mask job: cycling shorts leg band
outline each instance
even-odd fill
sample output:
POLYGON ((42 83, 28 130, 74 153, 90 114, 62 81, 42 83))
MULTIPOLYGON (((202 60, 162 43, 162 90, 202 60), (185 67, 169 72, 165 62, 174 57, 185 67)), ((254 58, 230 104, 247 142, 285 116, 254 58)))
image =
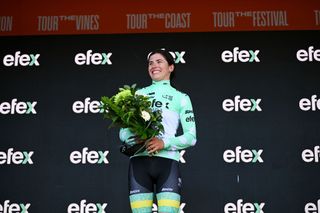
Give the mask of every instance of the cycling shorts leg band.
POLYGON ((158 206, 158 212, 161 213, 177 213, 179 212, 180 204, 180 195, 176 193, 172 192, 162 192, 155 195, 157 196, 158 206))
POLYGON ((137 194, 134 194, 129 196, 132 213, 150 213, 152 212, 153 198, 153 193, 141 193, 137 194))

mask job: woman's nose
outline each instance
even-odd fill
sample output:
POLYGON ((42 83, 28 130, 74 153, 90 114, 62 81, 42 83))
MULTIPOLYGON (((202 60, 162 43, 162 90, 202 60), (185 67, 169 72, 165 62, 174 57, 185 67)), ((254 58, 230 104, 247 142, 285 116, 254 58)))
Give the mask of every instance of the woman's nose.
POLYGON ((150 65, 150 68, 153 68, 158 66, 158 64, 154 63, 150 65))

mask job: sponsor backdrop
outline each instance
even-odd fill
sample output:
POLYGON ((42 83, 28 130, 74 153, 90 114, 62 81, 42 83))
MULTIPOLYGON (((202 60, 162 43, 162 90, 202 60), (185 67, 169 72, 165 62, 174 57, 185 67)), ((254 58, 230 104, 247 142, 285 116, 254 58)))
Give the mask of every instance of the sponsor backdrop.
MULTIPOLYGON (((101 96, 111 96, 123 85, 137 83, 139 88, 151 84, 147 71, 146 57, 150 50, 157 48, 166 48, 175 56, 176 68, 175 87, 189 94, 193 104, 197 129, 198 142, 195 146, 180 152, 180 160, 183 179, 183 191, 180 212, 269 213, 295 212, 320 213, 319 169, 320 151, 320 83, 319 64, 320 60, 319 29, 319 6, 314 4, 309 16, 313 17, 313 26, 305 25, 309 30, 304 30, 303 25, 296 25, 296 30, 287 27, 291 26, 287 14, 281 5, 277 17, 289 24, 275 30, 275 18, 267 22, 274 24, 269 30, 254 31, 245 24, 228 32, 212 32, 195 28, 182 32, 161 33, 162 28, 133 34, 129 31, 93 32, 69 36, 73 31, 58 31, 39 36, 40 32, 35 32, 36 28, 14 28, 16 18, 10 20, 10 7, 6 5, 7 11, 1 12, 0 63, 0 130, 0 213, 65 212, 69 213, 118 212, 130 212, 127 188, 128 158, 119 152, 118 129, 107 129, 110 122, 103 119, 99 106, 101 96)), ((102 23, 102 17, 92 17, 92 23, 102 23)), ((181 18, 192 21, 192 16, 186 12, 181 18)), ((156 14, 164 14, 169 10, 156 10, 156 14)), ((123 15, 129 27, 131 17, 123 15)), ((211 12, 211 21, 220 16, 211 12)), ((223 11, 238 11, 234 8, 228 10, 218 7, 223 11)), ((263 21, 271 13, 263 13, 263 21)), ((36 20, 42 20, 38 11, 36 20)), ((157 207, 154 203, 153 212, 157 212, 157 207)), ((48 14, 54 13, 57 5, 48 14)), ((296 11, 292 5, 288 10, 296 11)), ((18 26, 25 20, 19 19, 18 26)))

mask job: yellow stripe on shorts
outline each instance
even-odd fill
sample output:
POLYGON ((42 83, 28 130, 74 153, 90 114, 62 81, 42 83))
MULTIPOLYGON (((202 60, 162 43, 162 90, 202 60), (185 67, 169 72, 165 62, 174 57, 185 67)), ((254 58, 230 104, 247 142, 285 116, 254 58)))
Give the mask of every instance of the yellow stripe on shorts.
POLYGON ((131 202, 131 208, 133 209, 138 208, 151 207, 153 203, 153 200, 144 200, 142 201, 137 201, 131 202))
POLYGON ((180 206, 180 202, 175 200, 163 199, 158 201, 158 205, 159 207, 161 206, 165 206, 179 208, 180 206))

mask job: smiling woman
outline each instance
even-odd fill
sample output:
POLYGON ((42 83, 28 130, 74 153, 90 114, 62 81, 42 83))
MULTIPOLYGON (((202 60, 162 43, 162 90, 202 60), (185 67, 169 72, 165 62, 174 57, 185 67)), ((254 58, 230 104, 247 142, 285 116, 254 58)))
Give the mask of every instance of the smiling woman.
POLYGON ((169 62, 165 59, 163 55, 159 53, 155 53, 149 56, 149 64, 148 68, 149 74, 152 80, 156 81, 165 80, 169 80, 170 78, 171 73, 174 69, 174 67, 173 60, 169 62))
MULTIPOLYGON (((135 154, 130 158, 129 169, 129 195, 131 207, 133 213, 148 212, 152 212, 153 197, 155 192, 157 200, 159 213, 169 212, 174 213, 178 212, 180 207, 180 197, 182 185, 182 180, 179 168, 180 151, 196 144, 196 126, 191 101, 188 95, 177 90, 170 85, 173 76, 175 65, 174 59, 170 52, 160 49, 151 52, 147 57, 148 63, 148 73, 152 81, 152 85, 138 90, 137 93, 149 97, 152 110, 161 110, 162 118, 162 123, 164 130, 162 134, 150 139, 146 146, 146 151, 135 154), (179 124, 182 126, 183 134, 179 136, 176 135, 179 124)), ((130 139, 135 136, 129 129, 124 128, 120 130, 120 139, 126 143, 133 143, 130 139)), ((134 143, 140 143, 139 137, 134 143)))

